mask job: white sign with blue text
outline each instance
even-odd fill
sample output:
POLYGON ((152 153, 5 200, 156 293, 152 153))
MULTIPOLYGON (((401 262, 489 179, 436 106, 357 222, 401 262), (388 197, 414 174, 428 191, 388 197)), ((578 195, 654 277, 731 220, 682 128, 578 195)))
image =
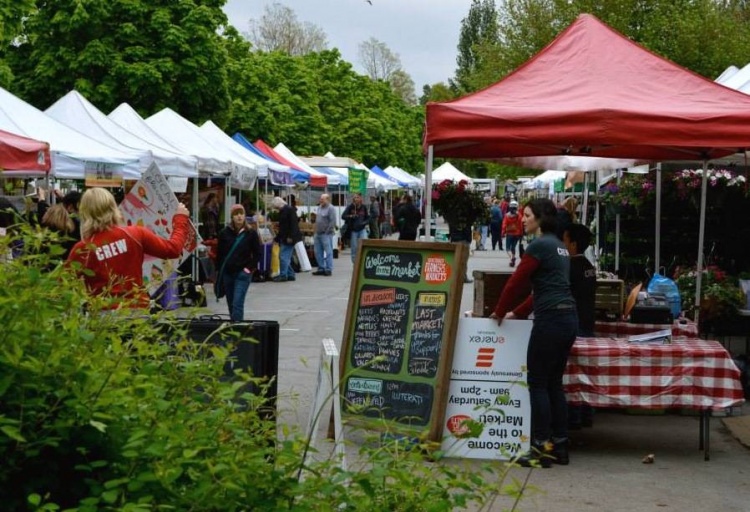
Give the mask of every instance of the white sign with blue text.
POLYGON ((492 318, 460 318, 458 326, 446 411, 442 448, 449 457, 504 460, 510 460, 529 449, 530 429, 530 402, 526 380, 527 374, 526 355, 532 324, 530 320, 504 320, 501 326, 492 318))

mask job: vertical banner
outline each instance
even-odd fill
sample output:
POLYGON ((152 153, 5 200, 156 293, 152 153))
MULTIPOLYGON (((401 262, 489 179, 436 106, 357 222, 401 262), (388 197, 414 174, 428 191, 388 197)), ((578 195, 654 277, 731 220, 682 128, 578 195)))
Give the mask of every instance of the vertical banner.
MULTIPOLYGON (((172 231, 171 221, 179 203, 167 180, 159 170, 157 165, 153 163, 143 174, 141 178, 132 188, 119 206, 127 225, 137 225, 147 227, 162 238, 170 238, 172 231)), ((174 260, 163 260, 146 255, 144 259, 143 270, 143 278, 148 290, 152 294, 169 278, 173 275, 181 263, 196 247, 196 232, 191 223, 191 231, 181 257, 174 260)))
POLYGON ((348 168, 349 180, 349 189, 350 193, 359 193, 365 197, 367 190, 367 180, 369 171, 356 168, 348 168))
POLYGON ((460 318, 458 325, 446 410, 442 448, 448 457, 509 460, 530 449, 530 400, 526 382, 527 374, 526 357, 532 322, 528 320, 506 320, 499 327, 496 320, 487 318, 460 318), (473 427, 482 424, 482 433, 476 436, 473 427))

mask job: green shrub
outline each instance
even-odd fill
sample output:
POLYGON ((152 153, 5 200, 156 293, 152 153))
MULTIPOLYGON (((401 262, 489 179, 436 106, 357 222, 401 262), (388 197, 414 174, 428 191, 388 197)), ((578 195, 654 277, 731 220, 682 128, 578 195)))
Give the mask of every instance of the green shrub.
MULTIPOLYGON (((497 477, 482 478, 475 467, 432 461, 419 450, 402 448, 398 443, 372 446, 364 442, 353 470, 343 471, 335 457, 318 454, 316 462, 304 463, 308 442, 294 429, 283 426, 278 440, 276 424, 262 413, 265 397, 242 392, 253 377, 239 373, 234 380, 223 379, 223 367, 231 347, 206 346, 188 341, 178 323, 168 341, 156 320, 168 323, 169 317, 143 317, 132 311, 102 311, 99 300, 88 297, 81 283, 63 264, 52 264, 34 250, 35 255, 0 264, 0 456, 0 501, 4 510, 152 511, 327 510, 376 511, 380 510, 445 511, 483 503, 498 493, 497 477)), ((8 245, 8 239, 0 239, 0 255, 8 245)), ((39 237, 38 232, 26 231, 30 237, 39 237)))

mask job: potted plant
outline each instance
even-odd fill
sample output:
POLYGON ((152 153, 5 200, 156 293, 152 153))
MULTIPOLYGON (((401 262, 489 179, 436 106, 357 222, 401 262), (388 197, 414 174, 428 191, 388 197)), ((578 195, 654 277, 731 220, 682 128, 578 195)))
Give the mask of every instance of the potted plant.
MULTIPOLYGON (((702 326, 703 331, 715 330, 716 326, 727 326, 736 322, 739 309, 745 306, 745 295, 737 284, 737 280, 730 277, 722 270, 715 266, 707 266, 702 272, 699 322, 702 326)), ((695 319, 695 301, 697 270, 693 268, 677 268, 674 279, 680 291, 683 312, 690 318, 695 319)))

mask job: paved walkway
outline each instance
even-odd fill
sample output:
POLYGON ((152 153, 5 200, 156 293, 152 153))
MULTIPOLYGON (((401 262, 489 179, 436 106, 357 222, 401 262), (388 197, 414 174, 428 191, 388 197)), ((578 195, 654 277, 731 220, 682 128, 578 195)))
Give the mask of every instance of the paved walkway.
MULTIPOLYGON (((520 510, 530 512, 634 511, 641 512, 690 511, 715 512, 750 512, 750 451, 734 438, 739 436, 747 446, 749 416, 726 419, 731 431, 716 419, 711 421, 711 461, 705 462, 698 448, 698 417, 675 414, 640 416, 609 411, 597 414, 594 428, 572 433, 571 466, 532 471, 528 482, 537 490, 521 501, 520 510), (642 464, 642 458, 648 454, 655 454, 654 464, 642 464)), ((278 320, 281 325, 279 367, 279 422, 288 425, 306 425, 314 390, 321 340, 329 336, 340 346, 347 306, 352 268, 349 252, 345 251, 334 262, 333 276, 327 277, 300 274, 295 282, 279 283, 252 283, 246 306, 246 319, 278 320)), ((477 251, 469 258, 469 270, 510 270, 506 253, 497 251, 477 251)), ((463 290, 461 311, 472 310, 473 284, 466 284, 463 290)), ((209 296, 209 309, 226 314, 226 304, 209 296)), ((489 510, 498 511, 509 509, 513 502, 509 499, 500 499, 489 510)), ((530 470, 518 468, 511 470, 510 477, 523 481, 530 470)), ((457 461, 475 466, 479 472, 479 462, 457 461)), ((750 408, 744 406, 744 413, 750 414, 750 408)))

